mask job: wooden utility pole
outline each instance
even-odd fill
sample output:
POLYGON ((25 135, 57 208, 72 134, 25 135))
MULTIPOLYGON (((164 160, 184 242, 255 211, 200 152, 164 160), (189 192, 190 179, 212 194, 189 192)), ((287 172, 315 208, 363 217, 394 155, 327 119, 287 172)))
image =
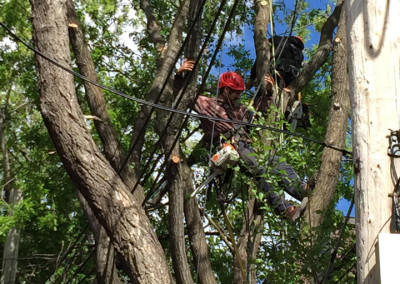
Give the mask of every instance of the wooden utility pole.
POLYGON ((391 224, 393 224, 393 208, 392 200, 387 196, 394 191, 395 184, 400 175, 400 158, 390 158, 387 154, 389 129, 398 130, 400 126, 400 1, 390 0, 386 1, 376 0, 365 1, 359 0, 346 0, 346 18, 349 76, 351 103, 352 110, 354 179, 356 208, 357 254, 357 273, 358 283, 380 283, 379 276, 379 266, 376 260, 376 247, 379 233, 386 232, 391 232, 391 224))

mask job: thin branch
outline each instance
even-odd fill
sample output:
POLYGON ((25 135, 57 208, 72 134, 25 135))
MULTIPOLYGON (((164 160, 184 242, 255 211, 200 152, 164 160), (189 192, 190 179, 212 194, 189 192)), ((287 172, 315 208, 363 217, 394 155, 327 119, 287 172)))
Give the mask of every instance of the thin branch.
POLYGON ((228 247, 232 254, 234 251, 234 250, 228 238, 225 234, 225 233, 219 225, 210 217, 206 214, 204 212, 204 215, 213 227, 217 230, 220 237, 225 243, 228 247))

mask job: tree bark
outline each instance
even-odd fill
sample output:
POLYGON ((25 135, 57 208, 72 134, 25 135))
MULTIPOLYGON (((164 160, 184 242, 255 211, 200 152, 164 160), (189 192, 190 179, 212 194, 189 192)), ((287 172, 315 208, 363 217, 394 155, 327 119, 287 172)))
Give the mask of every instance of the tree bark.
MULTIPOLYGON (((106 104, 102 90, 98 87, 84 80, 85 94, 86 98, 92 114, 101 120, 94 120, 95 125, 103 146, 105 155, 112 166, 121 176, 129 188, 133 188, 137 181, 135 174, 125 161, 126 158, 118 139, 116 132, 112 124, 111 119, 108 113, 106 104)), ((76 13, 73 2, 70 0, 67 2, 70 40, 80 73, 93 82, 97 82, 97 76, 93 60, 92 60, 89 48, 76 13), (70 24, 77 24, 75 26, 70 24)), ((138 203, 143 202, 144 196, 141 186, 135 190, 134 195, 138 203)))
MULTIPOLYGON (((192 173, 180 148, 179 141, 175 141, 182 125, 182 118, 175 114, 168 113, 161 111, 157 111, 157 121, 160 122, 156 128, 159 135, 166 135, 161 137, 164 153, 168 162, 168 168, 166 171, 166 177, 168 181, 169 203, 169 225, 172 260, 177 283, 193 283, 191 271, 188 259, 185 237, 185 230, 184 219, 186 216, 186 221, 191 249, 193 254, 193 265, 197 269, 198 283, 215 283, 216 281, 212 269, 201 218, 195 199, 185 200, 185 196, 193 192, 193 186, 192 173), (166 126, 167 121, 170 123, 166 126), (172 147, 172 153, 170 153, 172 147)), ((192 100, 196 94, 196 78, 197 70, 192 70, 192 77, 179 105, 177 108, 184 110, 187 104, 183 100, 192 100)), ((199 21, 190 36, 187 57, 194 60, 198 55, 200 32, 196 32, 200 22, 199 21)), ((161 101, 168 106, 171 106, 176 99, 169 84, 164 91, 162 95, 161 101)), ((199 9, 197 1, 190 1, 190 11, 192 20, 199 9)), ((174 44, 179 41, 177 31, 183 31, 182 23, 179 21, 174 37, 171 36, 171 40, 174 44)))
MULTIPOLYGON (((123 261, 128 275, 133 283, 171 283, 168 266, 161 246, 143 209, 134 199, 120 178, 107 161, 101 154, 86 127, 76 97, 72 75, 62 70, 36 54, 36 61, 41 111, 43 119, 59 155, 69 175, 87 201, 99 221, 106 230, 118 252, 123 256, 123 261)), ((35 46, 38 50, 56 60, 60 64, 68 67, 71 63, 68 38, 68 26, 65 1, 51 1, 31 0, 35 46)))
MULTIPOLYGON (((93 121, 103 145, 105 156, 115 170, 119 173, 128 187, 133 188, 136 183, 136 179, 134 174, 130 167, 125 163, 125 156, 118 140, 116 132, 112 124, 101 88, 98 87, 84 80, 85 93, 85 97, 91 110, 91 114, 99 118, 93 121)), ((87 216, 96 237, 96 255, 97 283, 116 283, 120 280, 116 276, 117 270, 114 263, 114 250, 105 231, 99 224, 90 208, 86 203, 83 198, 79 198, 81 205, 87 216)), ((69 28, 69 37, 79 70, 80 74, 92 81, 97 82, 97 75, 87 42, 83 33, 80 22, 77 16, 73 2, 70 0, 67 3, 67 13, 69 28)), ((138 203, 142 202, 144 198, 142 187, 137 188, 133 194, 138 203)))
MULTIPOLYGON (((13 180, 11 172, 11 166, 8 151, 7 143, 5 135, 5 125, 8 102, 12 87, 10 86, 9 92, 7 94, 4 106, 0 106, 0 149, 2 153, 3 159, 4 189, 6 201, 11 209, 8 213, 9 215, 13 214, 12 210, 15 204, 23 199, 21 191, 13 186, 13 180)), ((12 227, 7 234, 4 246, 2 265, 2 274, 0 280, 0 284, 11 284, 15 283, 18 265, 18 256, 20 236, 20 228, 16 227, 12 227)), ((2 196, 3 192, 1 192, 2 196)))
POLYGON ((268 1, 255 1, 255 6, 256 16, 254 28, 254 39, 256 54, 256 60, 257 80, 261 87, 261 91, 264 95, 265 91, 265 77, 269 71, 270 53, 270 44, 267 38, 267 29, 270 18, 270 7, 268 1))
MULTIPOLYGON (((185 196, 185 215, 191 249, 193 254, 193 263, 196 268, 198 283, 205 284, 210 284, 217 283, 212 269, 208 246, 203 226, 203 218, 201 217, 197 202, 194 198, 189 197, 194 190, 192 180, 188 180, 189 183, 186 185, 185 196)), ((185 160, 181 166, 182 170, 192 177, 192 174, 185 160)))
MULTIPOLYGON (((348 120, 350 112, 350 101, 348 93, 348 78, 346 54, 345 12, 344 8, 342 10, 334 44, 332 64, 332 84, 331 103, 327 129, 325 139, 326 145, 334 145, 340 148, 344 148, 348 126, 348 120)), ((332 200, 339 178, 342 156, 342 152, 329 148, 325 148, 321 158, 321 166, 316 180, 316 184, 309 202, 310 210, 306 210, 306 222, 312 228, 316 228, 323 222, 324 216, 322 212, 326 212, 332 200)))
POLYGON ((400 61, 400 35, 398 31, 400 24, 400 1, 363 1, 347 0, 345 4, 346 14, 347 43, 349 71, 350 94, 352 113, 353 137, 353 153, 356 217, 356 229, 357 273, 358 283, 379 283, 379 268, 377 262, 376 247, 379 233, 389 233, 393 213, 392 202, 388 195, 394 191, 398 176, 399 166, 399 160, 391 159, 387 154, 389 129, 396 130, 400 128, 399 113, 400 108, 399 101, 400 91, 399 87, 400 61))
POLYGON ((256 205, 256 201, 253 197, 247 203, 245 214, 243 222, 240 236, 237 247, 239 256, 235 255, 234 260, 234 279, 233 283, 247 283, 252 281, 254 276, 251 272, 251 260, 257 255, 260 243, 258 240, 261 238, 262 233, 263 232, 257 229, 264 224, 262 215, 257 214, 256 205), (247 272, 247 279, 243 279, 242 268, 245 268, 247 272))
POLYGON ((155 17, 153 11, 150 1, 146 0, 140 0, 140 8, 142 9, 146 16, 147 22, 147 32, 149 33, 150 37, 155 45, 159 51, 162 51, 165 45, 161 33, 161 29, 157 22, 155 17))
MULTIPOLYGON (((180 169, 181 165, 180 160, 176 164, 172 159, 167 170, 169 173, 169 202, 170 238, 172 259, 174 268, 175 276, 177 283, 187 284, 193 283, 193 281, 186 251, 184 228, 184 186, 187 185, 187 180, 191 175, 184 175, 183 171, 180 169)), ((178 151, 176 146, 176 151, 174 151, 173 156, 178 151)))
MULTIPOLYGON (((192 254, 193 254, 193 266, 196 267, 196 282, 202 284, 210 284, 217 283, 212 269, 208 246, 203 226, 204 221, 200 213, 196 198, 190 198, 190 196, 194 190, 193 174, 188 164, 187 160, 184 156, 179 167, 181 172, 180 174, 187 177, 186 184, 182 184, 184 191, 184 210, 188 235, 192 254)), ((199 55, 202 35, 201 28, 202 19, 199 17, 189 37, 186 57, 190 59, 196 59, 199 55)), ((192 101, 195 95, 197 95, 197 81, 198 67, 192 71, 192 77, 189 83, 186 93, 184 96, 181 104, 184 106, 189 105, 184 101, 187 100, 192 101)), ((201 1, 191 0, 189 9, 188 28, 192 25, 201 7, 200 8, 201 1)))
POLYGON ((96 245, 96 284, 106 284, 110 283, 117 284, 122 283, 118 276, 117 270, 115 264, 114 249, 108 236, 106 232, 97 219, 84 197, 78 189, 77 191, 78 199, 85 214, 88 219, 89 224, 94 234, 96 245))

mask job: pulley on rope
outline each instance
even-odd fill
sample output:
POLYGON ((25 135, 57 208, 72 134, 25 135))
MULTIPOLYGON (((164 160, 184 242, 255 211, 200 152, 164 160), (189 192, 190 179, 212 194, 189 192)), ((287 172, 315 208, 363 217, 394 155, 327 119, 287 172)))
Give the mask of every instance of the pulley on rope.
POLYGON ((389 141, 388 154, 389 156, 397 158, 400 157, 400 143, 399 145, 400 139, 400 130, 391 130, 389 129, 391 132, 389 136, 388 135, 389 141))

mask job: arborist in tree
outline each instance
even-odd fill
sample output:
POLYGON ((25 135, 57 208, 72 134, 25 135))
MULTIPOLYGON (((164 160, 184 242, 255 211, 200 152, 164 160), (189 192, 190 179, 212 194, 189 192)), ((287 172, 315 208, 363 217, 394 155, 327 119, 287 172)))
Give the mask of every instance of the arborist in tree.
MULTIPOLYGON (((275 192, 272 184, 267 182, 264 176, 266 174, 267 168, 259 166, 254 149, 250 146, 251 140, 247 132, 243 127, 227 122, 215 121, 204 118, 201 118, 201 125, 207 139, 222 142, 228 142, 233 145, 239 154, 242 163, 245 167, 245 173, 250 176, 254 177, 258 182, 260 190, 266 193, 266 198, 269 205, 274 209, 276 213, 290 220, 294 221, 300 217, 306 205, 308 200, 306 196, 306 185, 299 177, 291 166, 284 162, 279 161, 279 157, 271 156, 268 159, 272 169, 270 173, 275 174, 280 177, 279 184, 283 186, 285 191, 298 200, 302 201, 300 206, 296 207, 275 192)), ((199 114, 226 119, 243 121, 245 117, 247 108, 246 106, 238 102, 245 87, 242 76, 234 72, 226 72, 221 75, 219 79, 218 92, 218 98, 213 98, 202 95, 197 98, 194 109, 199 114)), ((175 77, 175 90, 179 90, 183 86, 186 73, 192 71, 195 62, 186 59, 182 66, 179 68, 175 77)))
MULTIPOLYGON (((294 79, 298 76, 301 69, 304 58, 303 52, 304 46, 304 42, 301 37, 297 36, 282 37, 280 36, 274 36, 268 40, 271 44, 270 55, 270 61, 267 69, 266 82, 266 93, 258 92, 254 99, 254 105, 257 111, 265 112, 268 109, 272 99, 273 86, 276 81, 278 89, 283 90, 288 93, 292 91, 287 88, 294 79)), ((293 131, 296 127, 298 121, 305 128, 310 126, 310 113, 309 106, 301 102, 301 96, 300 92, 297 96, 297 101, 285 111, 285 117, 292 125, 292 129, 293 131), (292 122, 292 119, 296 119, 297 120, 292 122)), ((256 77, 256 61, 251 70, 250 77, 245 86, 249 89, 256 84, 257 86, 256 77)))
MULTIPOLYGON (((274 36, 268 40, 271 44, 270 57, 270 62, 268 70, 268 75, 272 77, 271 79, 275 78, 275 74, 278 81, 277 83, 278 87, 282 89, 287 87, 298 75, 301 69, 304 58, 303 51, 304 47, 304 43, 301 37, 297 36, 282 37, 280 36, 274 36)), ((251 70, 250 79, 246 83, 246 88, 251 88, 256 81, 256 64, 255 62, 251 70)))

